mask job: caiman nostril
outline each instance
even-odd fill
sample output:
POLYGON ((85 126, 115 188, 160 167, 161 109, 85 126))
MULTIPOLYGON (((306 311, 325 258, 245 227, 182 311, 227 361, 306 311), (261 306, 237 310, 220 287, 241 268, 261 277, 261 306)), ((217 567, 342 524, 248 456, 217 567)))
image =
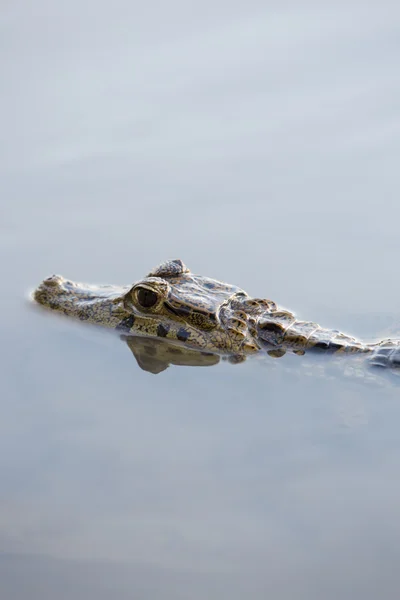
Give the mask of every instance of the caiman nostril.
POLYGON ((44 284, 47 286, 56 286, 60 284, 63 280, 63 277, 58 275, 52 275, 44 280, 43 283, 44 284))

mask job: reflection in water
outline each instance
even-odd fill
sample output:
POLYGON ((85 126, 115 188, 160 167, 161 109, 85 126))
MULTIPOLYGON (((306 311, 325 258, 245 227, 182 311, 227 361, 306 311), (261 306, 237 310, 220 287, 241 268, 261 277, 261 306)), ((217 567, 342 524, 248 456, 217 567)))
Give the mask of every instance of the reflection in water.
POLYGON ((140 368, 153 374, 157 374, 167 369, 170 365, 189 366, 212 366, 219 363, 221 357, 215 354, 193 350, 180 346, 174 345, 164 340, 155 339, 136 336, 121 336, 121 339, 125 341, 132 352, 140 368))
MULTIPOLYGON (((158 374, 164 371, 171 365, 179 366, 204 367, 217 365, 221 360, 226 361, 234 365, 245 361, 246 357, 239 355, 220 355, 187 348, 184 344, 172 343, 162 339, 129 335, 121 335, 120 339, 126 343, 136 360, 139 367, 143 370, 154 374, 158 374)), ((307 357, 292 357, 297 364, 290 362, 282 366, 282 371, 292 377, 296 374, 302 373, 316 377, 321 376, 326 379, 347 379, 356 380, 370 386, 381 386, 390 381, 395 384, 400 384, 400 369, 383 369, 372 363, 366 363, 363 359, 354 355, 350 356, 315 356, 307 354, 307 357)), ((274 358, 281 358, 280 354, 273 357, 270 353, 262 355, 263 360, 268 361, 274 358)), ((252 360, 255 356, 246 358, 252 360)))

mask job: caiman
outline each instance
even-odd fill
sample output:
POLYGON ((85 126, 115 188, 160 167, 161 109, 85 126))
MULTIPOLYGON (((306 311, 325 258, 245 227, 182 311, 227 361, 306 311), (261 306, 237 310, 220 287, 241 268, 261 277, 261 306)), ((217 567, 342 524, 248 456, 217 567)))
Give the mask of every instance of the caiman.
MULTIPOLYGON (((298 320, 293 313, 281 308, 273 300, 252 298, 241 288, 206 277, 193 274, 180 259, 166 261, 154 269, 144 278, 129 286, 94 286, 75 283, 57 275, 45 279, 33 293, 34 300, 45 307, 80 320, 115 329, 122 334, 139 362, 149 349, 141 341, 133 343, 133 336, 163 340, 177 357, 177 364, 213 364, 219 360, 217 355, 228 357, 231 362, 241 362, 249 355, 264 351, 271 357, 282 357, 287 351, 301 356, 308 352, 315 352, 342 355, 354 354, 367 356, 371 366, 400 368, 400 340, 386 339, 376 342, 367 343, 335 330, 326 329, 313 322, 298 320), (178 349, 179 345, 187 350, 185 358, 178 349)), ((146 369, 155 372, 163 371, 163 361, 155 361, 155 366, 146 369)))

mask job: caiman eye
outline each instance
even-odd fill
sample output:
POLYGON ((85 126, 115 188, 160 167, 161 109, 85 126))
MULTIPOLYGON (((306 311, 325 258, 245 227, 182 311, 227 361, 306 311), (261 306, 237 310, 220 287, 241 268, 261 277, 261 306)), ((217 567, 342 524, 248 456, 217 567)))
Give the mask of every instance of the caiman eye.
POLYGON ((137 290, 136 295, 139 304, 144 308, 150 308, 154 306, 158 301, 158 295, 154 292, 148 289, 139 287, 137 290))

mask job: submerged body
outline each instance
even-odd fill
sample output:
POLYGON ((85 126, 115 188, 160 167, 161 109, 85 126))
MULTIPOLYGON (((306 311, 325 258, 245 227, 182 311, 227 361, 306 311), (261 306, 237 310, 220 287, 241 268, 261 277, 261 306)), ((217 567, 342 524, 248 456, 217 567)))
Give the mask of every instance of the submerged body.
POLYGON ((165 262, 149 273, 145 278, 130 286, 93 286, 77 284, 58 276, 52 276, 42 282, 32 296, 41 305, 81 320, 116 329, 125 335, 132 335, 161 338, 168 342, 182 344, 187 348, 207 353, 228 355, 235 361, 243 360, 247 355, 265 350, 270 356, 279 357, 289 352, 301 355, 309 351, 345 354, 352 353, 370 355, 372 365, 381 366, 400 367, 400 340, 385 340, 375 343, 364 343, 338 331, 325 329, 315 323, 297 320, 294 314, 279 308, 272 300, 252 298, 240 288, 209 278, 192 274, 182 261, 178 259, 165 262))

